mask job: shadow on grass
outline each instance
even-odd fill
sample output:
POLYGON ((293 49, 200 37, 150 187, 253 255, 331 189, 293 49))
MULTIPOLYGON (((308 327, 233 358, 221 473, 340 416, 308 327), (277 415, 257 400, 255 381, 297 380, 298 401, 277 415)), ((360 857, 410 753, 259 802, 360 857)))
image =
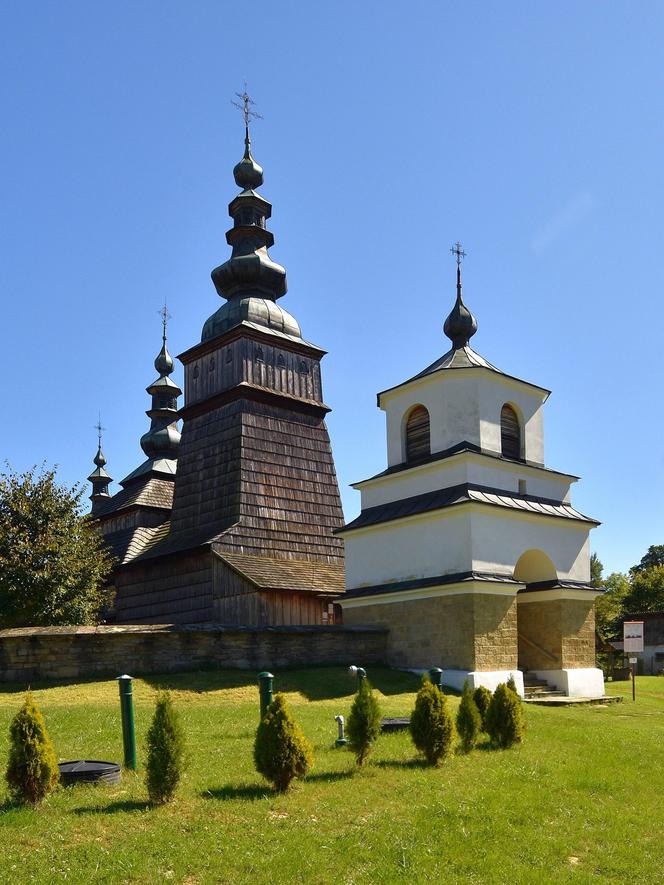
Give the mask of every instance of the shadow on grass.
POLYGON ((276 795, 274 791, 268 785, 246 784, 237 786, 232 785, 228 785, 218 788, 208 789, 200 793, 201 797, 205 799, 212 799, 224 801, 236 799, 241 799, 253 801, 270 797, 276 795))
MULTIPOLYGON (((303 669, 278 669, 267 667, 275 674, 274 691, 299 692, 308 700, 313 701, 352 697, 357 689, 356 677, 350 675, 346 666, 314 666, 303 669)), ((200 693, 235 688, 255 687, 258 694, 257 667, 256 671, 238 670, 221 670, 207 669, 190 672, 163 674, 148 674, 140 677, 156 689, 168 689, 200 693)), ((420 681, 418 676, 412 673, 377 666, 367 668, 370 681, 375 688, 386 696, 417 691, 420 681)))
POLYGON ((87 806, 74 809, 74 813, 78 815, 99 814, 112 814, 124 812, 141 812, 149 810, 152 807, 149 801, 129 800, 120 800, 104 805, 87 806))
POLYGON ((377 767, 382 768, 411 769, 422 769, 432 767, 428 765, 425 759, 418 757, 406 760, 381 760, 373 764, 377 767))
POLYGON ((310 775, 305 778, 305 782, 335 782, 345 780, 353 777, 356 771, 355 765, 352 769, 334 772, 321 772, 310 775))
MULTIPOLYGON (((134 673, 135 678, 142 679, 153 688, 202 693, 227 689, 254 687, 258 693, 257 674, 261 669, 270 668, 275 675, 274 691, 299 692, 308 700, 313 701, 352 697, 357 687, 356 679, 349 674, 347 666, 315 666, 304 669, 285 669, 271 668, 267 661, 265 666, 248 670, 207 668, 190 671, 155 674, 134 673)), ((381 666, 367 666, 368 676, 373 686, 385 696, 416 692, 420 683, 420 677, 412 673, 381 666)), ((50 681, 43 680, 20 683, 5 683, 0 686, 0 692, 7 694, 23 694, 30 687, 35 690, 113 681, 115 674, 108 673, 88 678, 63 679, 50 681)), ((451 690, 446 690, 451 694, 457 694, 451 690)), ((359 658, 355 663, 361 665, 359 658)))

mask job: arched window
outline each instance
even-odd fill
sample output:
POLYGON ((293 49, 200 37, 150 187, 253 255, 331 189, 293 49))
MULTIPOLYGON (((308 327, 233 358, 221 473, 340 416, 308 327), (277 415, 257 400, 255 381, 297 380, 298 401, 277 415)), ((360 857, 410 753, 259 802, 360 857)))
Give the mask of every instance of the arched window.
POLYGON ((504 404, 501 410, 501 451, 503 456, 510 459, 517 460, 521 459, 521 435, 518 417, 514 409, 510 405, 504 404))
POLYGON ((430 422, 428 410, 424 406, 418 405, 408 415, 406 426, 406 462, 416 462, 426 459, 430 454, 430 422))

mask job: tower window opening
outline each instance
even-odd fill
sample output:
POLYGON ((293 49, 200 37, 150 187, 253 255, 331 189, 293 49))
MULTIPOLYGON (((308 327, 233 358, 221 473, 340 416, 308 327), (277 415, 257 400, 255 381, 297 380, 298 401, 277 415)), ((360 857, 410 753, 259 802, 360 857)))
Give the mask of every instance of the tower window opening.
POLYGON ((424 406, 418 405, 409 413, 406 425, 406 461, 411 464, 425 459, 431 454, 430 439, 430 419, 428 410, 424 406))
POLYGON ((504 404, 501 410, 500 424, 501 428, 501 452, 504 457, 514 460, 520 460, 521 456, 521 434, 519 422, 516 412, 509 404, 504 404))

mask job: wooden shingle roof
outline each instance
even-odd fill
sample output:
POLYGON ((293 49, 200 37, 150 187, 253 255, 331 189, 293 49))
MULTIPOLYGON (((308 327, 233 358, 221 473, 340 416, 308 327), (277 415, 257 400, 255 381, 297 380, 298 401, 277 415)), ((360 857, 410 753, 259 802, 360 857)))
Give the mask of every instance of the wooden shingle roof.
POLYGON ((235 571, 259 589, 264 590, 291 590, 330 594, 344 592, 344 570, 343 565, 328 563, 317 560, 278 559, 270 557, 244 554, 226 553, 221 554, 215 551, 220 558, 235 571))

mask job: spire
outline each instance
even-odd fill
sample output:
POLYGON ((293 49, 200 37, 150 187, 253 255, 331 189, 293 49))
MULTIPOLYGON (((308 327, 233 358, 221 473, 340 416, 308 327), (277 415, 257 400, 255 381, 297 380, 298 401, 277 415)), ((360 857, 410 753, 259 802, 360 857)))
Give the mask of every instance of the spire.
POLYGON ((174 362, 167 348, 167 323, 170 317, 166 304, 159 312, 162 318, 162 347, 153 364, 160 376, 146 389, 152 398, 151 408, 146 413, 151 419, 150 429, 141 438, 141 447, 149 459, 176 459, 181 435, 177 427, 178 413, 177 400, 181 393, 180 389, 169 377, 174 368, 174 362))
POLYGON ((444 324, 444 333, 451 339, 454 351, 468 345, 470 338, 476 333, 478 326, 476 319, 464 304, 462 296, 461 259, 467 255, 458 241, 450 250, 455 255, 457 264, 457 284, 456 301, 444 324))
POLYGON ((101 421, 99 416, 98 424, 94 426, 98 433, 98 447, 97 452, 93 461, 95 468, 88 478, 92 485, 92 493, 90 497, 92 504, 91 514, 95 516, 102 504, 111 497, 108 488, 113 479, 110 476, 105 470, 105 466, 107 462, 102 450, 102 433, 104 429, 101 425, 101 421))
POLYGON ((254 103, 247 93, 245 84, 244 93, 235 93, 242 103, 232 102, 243 114, 245 126, 244 155, 233 171, 234 179, 241 192, 229 203, 229 213, 233 220, 233 227, 227 231, 226 240, 232 248, 231 257, 212 271, 211 276, 218 294, 228 302, 206 321, 201 340, 206 341, 245 321, 275 329, 300 338, 300 330, 296 320, 274 303, 287 292, 286 270, 270 258, 268 250, 274 243, 274 236, 266 227, 272 208, 270 203, 255 190, 263 184, 263 170, 251 154, 250 118, 261 118, 252 108, 254 103))

